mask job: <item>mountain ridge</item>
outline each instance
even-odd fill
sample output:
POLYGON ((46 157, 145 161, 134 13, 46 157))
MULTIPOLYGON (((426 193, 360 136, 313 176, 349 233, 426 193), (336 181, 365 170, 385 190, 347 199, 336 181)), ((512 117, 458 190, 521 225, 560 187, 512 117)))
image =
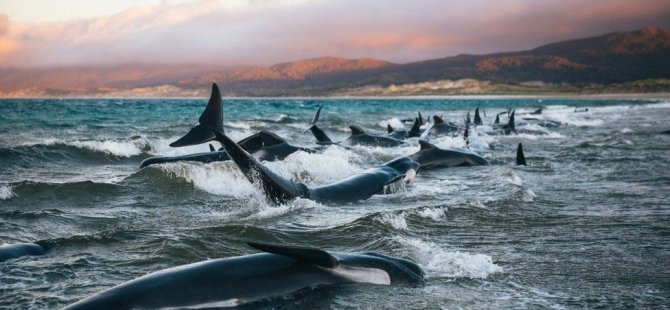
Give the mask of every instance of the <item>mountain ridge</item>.
POLYGON ((581 88, 596 84, 601 85, 619 84, 640 80, 670 78, 670 31, 652 26, 629 32, 614 32, 598 36, 551 43, 524 51, 474 55, 465 54, 401 64, 370 58, 351 59, 333 56, 306 59, 267 66, 243 66, 229 67, 207 64, 155 65, 129 64, 118 66, 86 66, 51 68, 0 68, 0 97, 104 95, 137 91, 139 95, 152 96, 153 91, 157 97, 172 92, 181 92, 188 95, 199 94, 202 87, 214 82, 220 83, 225 95, 260 96, 325 95, 346 94, 347 90, 374 87, 386 88, 395 85, 425 83, 471 79, 504 84, 520 84, 534 82, 568 85, 581 88))

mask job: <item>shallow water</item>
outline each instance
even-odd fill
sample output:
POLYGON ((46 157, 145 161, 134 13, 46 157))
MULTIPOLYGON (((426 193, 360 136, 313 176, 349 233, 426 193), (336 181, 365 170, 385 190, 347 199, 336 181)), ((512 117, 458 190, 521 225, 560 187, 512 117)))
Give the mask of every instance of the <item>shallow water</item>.
MULTIPOLYGON (((236 140, 260 130, 271 130, 296 145, 314 146, 313 136, 301 133, 318 105, 325 104, 319 123, 336 141, 348 137, 348 125, 356 123, 371 131, 384 132, 387 123, 397 124, 419 111, 425 116, 439 115, 461 124, 466 111, 478 106, 487 112, 484 123, 491 124, 496 113, 514 107, 520 114, 544 105, 543 118, 562 123, 558 128, 516 125, 531 132, 508 136, 489 135, 490 126, 480 126, 472 133, 471 148, 493 162, 490 166, 420 171, 415 182, 400 193, 344 205, 324 205, 301 199, 279 207, 269 205, 232 163, 172 163, 138 170, 139 163, 146 157, 208 151, 207 145, 173 149, 167 145, 193 126, 206 103, 206 99, 172 100, 0 100, 0 244, 50 239, 58 245, 46 255, 21 258, 0 263, 0 308, 57 308, 114 285, 160 269, 207 259, 255 253, 243 242, 252 241, 307 245, 335 251, 374 251, 415 260, 428 274, 423 287, 397 287, 353 285, 307 291, 258 306, 279 308, 310 307, 351 308, 497 308, 653 307, 668 306, 670 281, 670 136, 657 133, 669 129, 670 100, 501 99, 479 100, 420 99, 372 100, 224 99, 226 132, 236 140), (517 142, 523 142, 529 167, 513 166, 517 142), (587 113, 572 113, 575 107, 590 107, 587 113)), ((272 169, 291 179, 313 185, 332 182, 398 156, 409 155, 419 149, 416 139, 406 147, 341 149, 335 145, 321 154, 295 153, 282 162, 266 163, 272 169)), ((433 141, 440 147, 464 147, 463 139, 446 137, 433 141)))

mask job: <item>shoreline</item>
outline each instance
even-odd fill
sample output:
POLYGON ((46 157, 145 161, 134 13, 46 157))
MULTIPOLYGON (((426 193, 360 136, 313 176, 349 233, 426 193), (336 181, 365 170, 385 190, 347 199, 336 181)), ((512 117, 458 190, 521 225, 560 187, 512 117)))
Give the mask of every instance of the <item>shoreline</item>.
MULTIPOLYGON (((346 100, 355 100, 359 99, 372 100, 400 100, 404 99, 415 100, 447 100, 451 99, 466 100, 514 99, 624 99, 670 99, 670 92, 663 92, 659 93, 631 93, 575 94, 566 93, 562 94, 551 93, 545 94, 483 94, 461 95, 410 95, 388 96, 278 96, 223 96, 223 100, 250 99, 278 99, 311 100, 316 99, 323 100, 327 99, 346 100)), ((177 100, 206 99, 209 97, 201 96, 195 96, 191 97, 183 96, 129 96, 125 97, 113 96, 94 96, 69 96, 57 97, 53 96, 35 97, 0 97, 0 101, 15 100, 80 100, 103 99, 107 100, 122 99, 155 100, 164 99, 177 100)))

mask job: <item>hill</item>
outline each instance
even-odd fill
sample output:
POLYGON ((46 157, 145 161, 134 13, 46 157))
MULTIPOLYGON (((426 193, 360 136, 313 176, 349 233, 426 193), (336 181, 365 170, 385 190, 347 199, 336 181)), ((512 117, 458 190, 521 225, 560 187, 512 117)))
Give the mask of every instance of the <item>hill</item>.
MULTIPOLYGON (((227 67, 216 65, 153 65, 131 64, 113 67, 86 66, 57 68, 0 68, 0 96, 85 96, 89 95, 150 96, 202 96, 211 82, 218 82, 224 90, 225 95, 252 96, 379 94, 398 85, 421 85, 401 88, 406 90, 432 88, 431 94, 450 94, 448 85, 472 84, 473 80, 487 87, 469 87, 465 93, 487 93, 512 89, 524 92, 525 88, 551 86, 552 92, 592 90, 616 91, 618 85, 627 85, 635 81, 650 80, 653 86, 647 91, 668 91, 666 82, 657 83, 652 81, 670 79, 670 31, 650 26, 636 31, 611 33, 600 36, 553 43, 525 51, 480 55, 461 55, 403 64, 397 64, 375 59, 348 59, 337 57, 326 57, 289 62, 266 67, 259 66, 227 67), (490 87, 494 85, 513 85, 514 87, 490 87), (432 84, 439 85, 437 92, 432 84), (360 91, 365 89, 382 91, 360 91)), ((635 89, 645 91, 646 82, 637 84, 635 89)))

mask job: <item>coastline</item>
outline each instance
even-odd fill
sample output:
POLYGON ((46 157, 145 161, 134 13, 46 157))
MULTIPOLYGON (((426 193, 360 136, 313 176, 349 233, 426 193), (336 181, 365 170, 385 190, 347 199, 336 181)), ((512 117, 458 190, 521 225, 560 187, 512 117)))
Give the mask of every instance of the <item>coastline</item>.
MULTIPOLYGON (((399 95, 395 96, 383 95, 345 96, 347 95, 326 96, 223 96, 223 99, 235 100, 236 99, 293 99, 297 100, 330 99, 352 100, 361 99, 390 100, 406 99, 411 100, 446 100, 450 99, 467 100, 510 99, 621 99, 670 99, 670 92, 661 92, 657 93, 616 93, 586 94, 568 93, 560 94, 554 93, 540 94, 536 93, 530 94, 479 94, 447 95, 399 95)), ((79 100, 102 99, 108 100, 121 99, 155 100, 162 99, 178 100, 207 99, 207 96, 117 96, 91 95, 89 96, 48 96, 0 97, 0 101, 17 100, 79 100)))

